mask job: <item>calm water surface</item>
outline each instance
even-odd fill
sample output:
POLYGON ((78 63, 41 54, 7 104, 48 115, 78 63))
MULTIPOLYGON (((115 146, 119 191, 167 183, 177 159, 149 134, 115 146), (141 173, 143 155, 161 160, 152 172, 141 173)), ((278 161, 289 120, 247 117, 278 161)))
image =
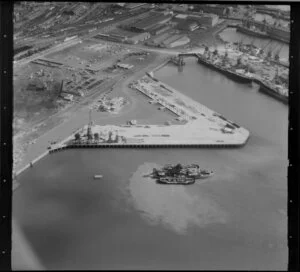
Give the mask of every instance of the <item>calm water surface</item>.
POLYGON ((225 30, 220 33, 221 38, 226 41, 231 42, 239 42, 241 41, 246 44, 250 44, 253 42, 254 45, 261 48, 264 48, 264 51, 267 52, 271 50, 273 54, 277 53, 279 50, 279 55, 281 59, 288 60, 289 58, 289 46, 286 44, 278 41, 267 39, 263 39, 255 37, 250 36, 239 32, 237 32, 235 28, 226 28, 225 30))
POLYGON ((21 186, 14 194, 13 213, 46 268, 51 269, 237 269, 283 270, 287 267, 287 219, 286 215, 287 189, 287 142, 288 108, 279 102, 258 92, 256 87, 236 83, 217 73, 199 65, 191 57, 181 73, 175 66, 167 66, 157 72, 158 78, 250 130, 252 136, 245 147, 238 149, 119 149, 75 150, 62 152, 45 158, 20 177, 21 186), (216 173, 212 178, 198 182, 191 186, 169 186, 159 185, 143 175, 150 173, 153 167, 159 167, 166 163, 199 163, 205 168, 211 169, 216 173), (103 180, 93 180, 94 174, 103 174, 103 180))

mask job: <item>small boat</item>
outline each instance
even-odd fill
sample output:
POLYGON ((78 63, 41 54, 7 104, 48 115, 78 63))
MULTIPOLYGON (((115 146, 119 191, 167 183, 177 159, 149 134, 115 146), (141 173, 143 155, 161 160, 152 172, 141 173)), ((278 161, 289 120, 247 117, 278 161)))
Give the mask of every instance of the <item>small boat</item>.
POLYGON ((162 177, 157 179, 157 183, 164 184, 184 185, 194 184, 196 180, 195 178, 188 178, 184 176, 178 176, 176 177, 162 177))
POLYGON ((104 177, 101 175, 94 175, 94 179, 100 179, 104 177))

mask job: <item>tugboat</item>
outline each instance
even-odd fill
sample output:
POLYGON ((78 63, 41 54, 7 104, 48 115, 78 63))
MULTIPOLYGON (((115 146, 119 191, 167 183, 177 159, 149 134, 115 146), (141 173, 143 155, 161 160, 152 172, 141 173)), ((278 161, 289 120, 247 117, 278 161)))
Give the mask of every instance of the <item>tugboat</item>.
POLYGON ((166 184, 179 184, 186 185, 193 184, 198 179, 202 179, 207 178, 213 175, 213 171, 209 171, 201 169, 199 165, 195 164, 184 166, 180 165, 182 164, 173 165, 167 164, 169 165, 165 165, 162 169, 158 170, 159 169, 154 168, 152 174, 151 173, 152 178, 156 179, 157 183, 166 184))

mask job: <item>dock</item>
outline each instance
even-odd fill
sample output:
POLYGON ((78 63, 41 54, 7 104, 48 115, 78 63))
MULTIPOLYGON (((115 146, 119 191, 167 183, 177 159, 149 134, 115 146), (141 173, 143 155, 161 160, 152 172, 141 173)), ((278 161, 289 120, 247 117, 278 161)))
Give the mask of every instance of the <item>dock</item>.
POLYGON ((87 125, 80 130, 80 141, 75 140, 75 133, 66 139, 63 144, 59 144, 48 152, 52 153, 63 150, 77 148, 172 148, 209 148, 240 147, 246 144, 250 135, 248 130, 227 119, 219 113, 212 110, 197 102, 168 85, 156 79, 151 75, 147 74, 139 80, 129 85, 133 90, 144 94, 151 101, 155 100, 159 104, 166 110, 173 112, 179 119, 185 122, 184 124, 152 125, 134 124, 128 125, 87 125), (96 134, 100 135, 96 140, 92 137, 96 134), (90 134, 89 138, 86 136, 90 134))

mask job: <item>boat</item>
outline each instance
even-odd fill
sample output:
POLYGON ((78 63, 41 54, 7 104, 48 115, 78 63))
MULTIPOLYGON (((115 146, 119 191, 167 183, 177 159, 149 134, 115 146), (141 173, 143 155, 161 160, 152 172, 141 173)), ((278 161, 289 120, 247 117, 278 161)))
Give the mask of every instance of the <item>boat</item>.
POLYGON ((195 178, 187 178, 184 176, 180 176, 176 177, 163 177, 158 179, 157 182, 157 183, 164 184, 168 184, 183 185, 187 185, 194 184, 196 180, 195 178))
POLYGON ((201 167, 197 164, 193 164, 185 166, 183 166, 180 164, 175 165, 167 164, 162 169, 158 169, 154 168, 152 173, 151 176, 152 178, 156 179, 157 183, 166 184, 179 184, 186 185, 195 183, 196 180, 201 179, 207 178, 213 175, 213 171, 204 170, 200 168, 201 167))
POLYGON ((267 82, 260 80, 260 86, 259 91, 261 92, 269 95, 284 103, 284 104, 288 104, 289 102, 289 100, 288 95, 286 95, 282 94, 275 89, 272 85, 267 83, 267 82))
POLYGON ((100 179, 104 177, 101 175, 94 175, 94 179, 100 179))
POLYGON ((227 68, 223 67, 219 65, 214 64, 210 61, 206 59, 202 56, 198 54, 197 53, 198 63, 201 64, 202 64, 206 66, 223 74, 229 78, 234 80, 240 83, 250 83, 252 82, 252 78, 242 74, 234 72, 234 71, 227 68))
POLYGON ((261 31, 260 31, 257 29, 253 30, 255 29, 252 29, 248 28, 238 25, 236 27, 237 32, 239 32, 253 36, 260 38, 264 38, 265 39, 269 38, 269 36, 267 32, 261 31))

